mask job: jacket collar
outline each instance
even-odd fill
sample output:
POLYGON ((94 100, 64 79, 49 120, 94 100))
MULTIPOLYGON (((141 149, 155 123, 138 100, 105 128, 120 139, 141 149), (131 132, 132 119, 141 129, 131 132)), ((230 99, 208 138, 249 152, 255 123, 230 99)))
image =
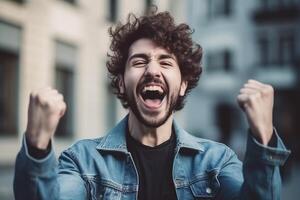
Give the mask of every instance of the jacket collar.
MULTIPOLYGON (((117 125, 102 138, 96 148, 96 149, 100 150, 113 151, 128 153, 127 147, 126 144, 126 135, 128 120, 128 115, 122 119, 117 125)), ((200 140, 197 139, 193 136, 188 133, 175 122, 175 119, 173 122, 173 126, 175 133, 177 141, 177 145, 176 143, 177 148, 185 148, 198 151, 204 151, 203 145, 201 144, 200 140)))

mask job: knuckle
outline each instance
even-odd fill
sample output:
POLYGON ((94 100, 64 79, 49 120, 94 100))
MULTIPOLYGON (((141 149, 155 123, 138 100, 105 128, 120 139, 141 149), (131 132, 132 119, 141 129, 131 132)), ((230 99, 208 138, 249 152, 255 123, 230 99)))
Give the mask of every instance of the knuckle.
POLYGON ((274 92, 274 88, 270 85, 265 85, 265 86, 262 91, 264 95, 265 93, 266 95, 269 94, 273 94, 274 92))
POLYGON ((64 98, 64 96, 63 95, 59 93, 58 96, 59 99, 63 100, 64 98))
POLYGON ((253 102, 256 101, 259 96, 259 93, 254 93, 256 94, 249 95, 248 100, 249 98, 249 102, 253 102))

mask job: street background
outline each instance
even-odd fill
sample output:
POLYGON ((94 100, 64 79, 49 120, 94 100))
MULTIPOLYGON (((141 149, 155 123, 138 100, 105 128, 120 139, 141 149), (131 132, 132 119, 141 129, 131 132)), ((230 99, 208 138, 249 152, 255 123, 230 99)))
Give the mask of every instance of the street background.
POLYGON ((56 134, 55 145, 57 156, 63 150, 79 139, 103 136, 111 128, 126 114, 120 103, 111 92, 105 64, 109 47, 108 28, 120 21, 124 22, 129 12, 141 15, 147 12, 152 4, 158 5, 159 11, 170 11, 178 23, 187 22, 194 30, 193 38, 204 48, 203 71, 198 85, 188 97, 185 108, 176 114, 176 119, 186 130, 197 136, 222 142, 234 149, 242 160, 245 151, 248 126, 243 114, 238 107, 235 99, 242 85, 251 78, 273 85, 275 89, 274 124, 287 147, 292 153, 286 164, 281 170, 283 181, 282 200, 298 200, 300 193, 298 187, 300 183, 300 120, 300 0, 255 0, 251 1, 235 0, 100 0, 0 0, 0 200, 14 199, 12 190, 14 163, 26 127, 28 99, 30 91, 46 86, 53 86, 63 93, 69 109, 61 121, 56 134))

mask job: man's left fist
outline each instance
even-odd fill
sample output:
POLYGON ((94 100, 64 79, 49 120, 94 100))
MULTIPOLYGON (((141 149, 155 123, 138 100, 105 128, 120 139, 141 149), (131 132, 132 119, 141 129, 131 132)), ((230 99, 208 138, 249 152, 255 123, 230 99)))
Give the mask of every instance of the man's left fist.
POLYGON ((270 85, 264 84, 255 80, 248 80, 248 82, 244 84, 243 88, 241 88, 238 97, 237 95, 237 100, 239 105, 245 113, 252 133, 255 138, 260 142, 265 145, 267 145, 271 138, 273 133, 273 121, 272 123, 273 118, 272 116, 274 100, 274 88, 270 85))

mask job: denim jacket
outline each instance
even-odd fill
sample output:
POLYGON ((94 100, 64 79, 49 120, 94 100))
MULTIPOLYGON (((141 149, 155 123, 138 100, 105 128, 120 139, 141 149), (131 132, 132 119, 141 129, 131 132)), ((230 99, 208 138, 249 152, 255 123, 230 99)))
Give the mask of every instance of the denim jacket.
MULTIPOLYGON (((120 123, 105 136, 97 139, 88 139, 79 141, 61 154, 57 163, 53 149, 47 157, 38 160, 29 155, 25 139, 17 157, 15 170, 14 191, 16 199, 40 200, 67 199, 73 200, 86 199, 96 200, 100 199, 119 200, 128 200, 137 199, 139 184, 139 177, 131 155, 127 149, 125 135, 128 117, 125 117, 120 123)), ((176 136, 175 157, 173 163, 173 180, 178 200, 203 199, 228 199, 275 200, 280 199, 281 191, 281 180, 278 166, 283 164, 290 153, 285 147, 275 130, 274 136, 275 146, 271 147, 263 146, 249 135, 244 164, 239 161, 235 153, 229 148, 223 144, 208 140, 195 137, 189 134, 180 127, 174 121, 173 126, 176 136)))

